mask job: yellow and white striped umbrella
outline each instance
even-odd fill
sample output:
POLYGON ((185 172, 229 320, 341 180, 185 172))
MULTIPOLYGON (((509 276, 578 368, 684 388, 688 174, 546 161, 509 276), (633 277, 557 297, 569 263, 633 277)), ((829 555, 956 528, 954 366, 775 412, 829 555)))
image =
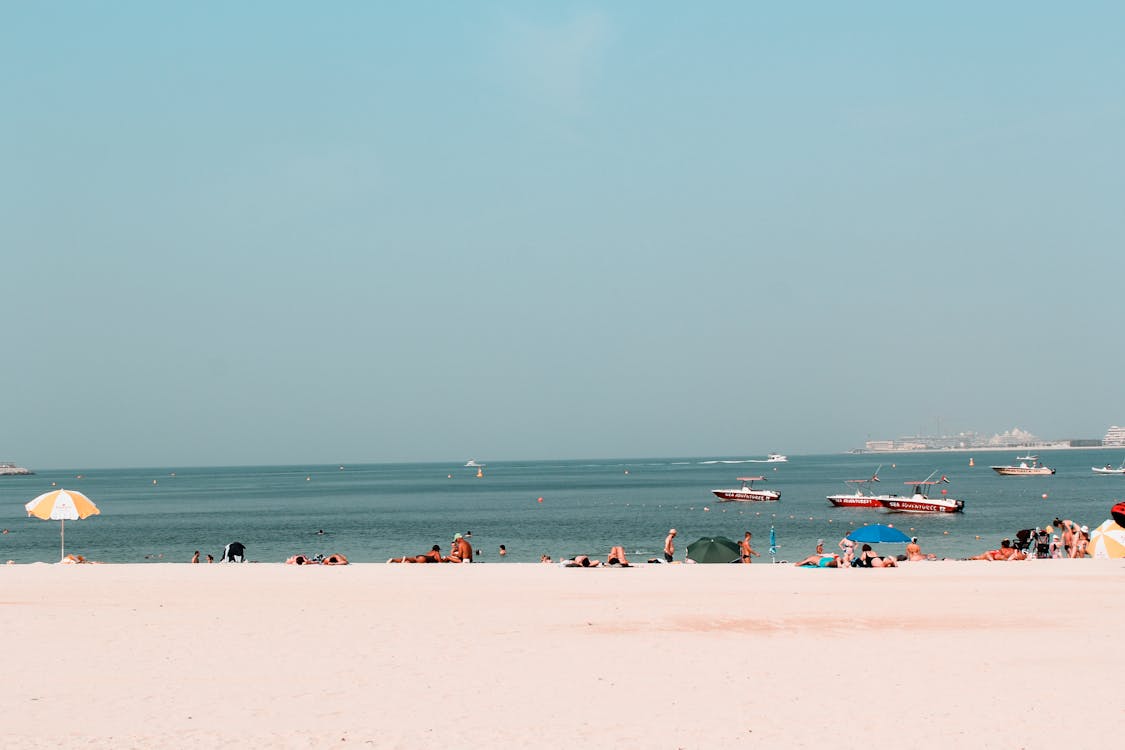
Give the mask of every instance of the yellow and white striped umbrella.
POLYGON ((25 508, 29 516, 33 516, 45 520, 60 520, 60 559, 65 559, 65 520, 77 520, 100 514, 100 510, 88 497, 78 491, 60 489, 45 493, 25 504, 25 508))
POLYGON ((1125 558, 1125 529, 1110 518, 1091 532, 1090 539, 1086 549, 1087 555, 1094 558, 1125 558))

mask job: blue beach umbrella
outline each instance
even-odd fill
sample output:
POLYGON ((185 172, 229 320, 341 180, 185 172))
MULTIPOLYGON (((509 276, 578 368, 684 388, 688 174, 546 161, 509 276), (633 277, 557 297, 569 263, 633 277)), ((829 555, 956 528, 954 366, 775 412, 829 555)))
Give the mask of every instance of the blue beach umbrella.
POLYGON ((864 543, 906 543, 910 541, 910 537, 894 527, 880 524, 872 524, 860 528, 849 534, 847 538, 855 542, 864 543))

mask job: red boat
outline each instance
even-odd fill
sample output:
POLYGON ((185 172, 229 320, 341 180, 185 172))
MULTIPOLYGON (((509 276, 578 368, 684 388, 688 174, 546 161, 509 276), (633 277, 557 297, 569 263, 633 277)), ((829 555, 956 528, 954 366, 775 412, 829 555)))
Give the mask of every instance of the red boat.
POLYGON ((951 513, 962 512, 964 507, 964 501, 945 497, 944 493, 940 498, 930 498, 927 494, 928 487, 949 482, 943 475, 940 480, 927 480, 904 483, 908 485, 913 485, 913 494, 909 497, 893 495, 878 497, 884 508, 895 511, 917 513, 951 513))
POLYGON ((880 496, 865 493, 863 485, 880 481, 877 475, 879 468, 870 479, 845 480, 846 484, 857 485, 855 492, 850 494, 837 494, 827 496, 828 502, 837 507, 868 508, 879 508, 883 507, 880 496))
POLYGON ((780 492, 772 490, 754 489, 752 485, 756 481, 765 481, 765 476, 756 476, 754 477, 741 477, 737 478, 742 484, 741 488, 731 489, 716 489, 711 492, 723 502, 729 502, 733 501, 748 502, 776 501, 780 499, 780 492))

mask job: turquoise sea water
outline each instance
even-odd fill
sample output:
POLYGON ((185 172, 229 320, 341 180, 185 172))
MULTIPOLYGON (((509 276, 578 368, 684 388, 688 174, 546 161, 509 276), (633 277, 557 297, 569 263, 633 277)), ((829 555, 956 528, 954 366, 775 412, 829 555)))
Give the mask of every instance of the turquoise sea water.
POLYGON ((187 562, 195 549, 218 557, 227 541, 242 540, 252 561, 278 562, 295 553, 342 553, 354 562, 381 562, 392 556, 419 553, 438 543, 446 553, 453 533, 471 531, 473 544, 487 563, 538 561, 540 555, 605 554, 612 545, 622 544, 635 560, 657 556, 670 526, 679 529, 678 559, 689 542, 701 536, 725 535, 735 540, 749 529, 765 562, 771 523, 776 528, 780 559, 793 560, 810 553, 819 537, 831 548, 850 528, 870 522, 891 523, 919 537, 924 551, 959 558, 988 549, 1019 529, 1046 524, 1058 515, 1094 527, 1108 517, 1111 505, 1125 496, 1125 477, 1094 475, 1090 467, 1122 462, 1120 450, 1042 451, 1042 460, 1058 472, 1050 477, 1000 477, 987 467, 1011 462, 1017 452, 791 456, 788 464, 734 463, 738 458, 697 458, 576 461, 488 461, 480 479, 474 469, 452 464, 423 464, 44 471, 29 477, 0 477, 0 554, 0 560, 57 562, 60 524, 26 517, 22 504, 55 486, 84 491, 99 505, 102 515, 66 524, 66 550, 105 562, 187 562), (925 478, 934 470, 949 477, 948 493, 967 502, 964 514, 913 515, 830 507, 824 496, 849 490, 842 480, 867 477, 882 463, 879 492, 909 492, 903 482, 925 478), (709 490, 737 485, 736 476, 768 475, 764 486, 782 491, 779 503, 718 503, 709 490), (496 554, 500 543, 510 551, 505 559, 496 554))

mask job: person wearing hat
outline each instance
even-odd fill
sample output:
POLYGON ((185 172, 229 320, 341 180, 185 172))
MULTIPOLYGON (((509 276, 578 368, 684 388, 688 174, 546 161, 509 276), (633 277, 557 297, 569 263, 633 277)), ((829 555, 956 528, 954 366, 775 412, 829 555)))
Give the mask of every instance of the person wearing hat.
POLYGON ((670 563, 673 561, 675 548, 674 543, 674 539, 677 534, 677 529, 671 528, 666 538, 664 544, 664 557, 666 562, 670 563))
POLYGON ((455 533, 451 547, 450 561, 454 562, 469 563, 473 562, 473 550, 471 544, 465 539, 461 533, 455 533))
POLYGON ((921 552, 917 537, 912 537, 910 542, 906 545, 905 552, 907 561, 921 561, 927 559, 921 552))
POLYGON ((1089 540, 1089 526, 1083 525, 1074 535, 1074 542, 1071 554, 1071 558, 1081 558, 1085 557, 1087 547, 1089 540))

